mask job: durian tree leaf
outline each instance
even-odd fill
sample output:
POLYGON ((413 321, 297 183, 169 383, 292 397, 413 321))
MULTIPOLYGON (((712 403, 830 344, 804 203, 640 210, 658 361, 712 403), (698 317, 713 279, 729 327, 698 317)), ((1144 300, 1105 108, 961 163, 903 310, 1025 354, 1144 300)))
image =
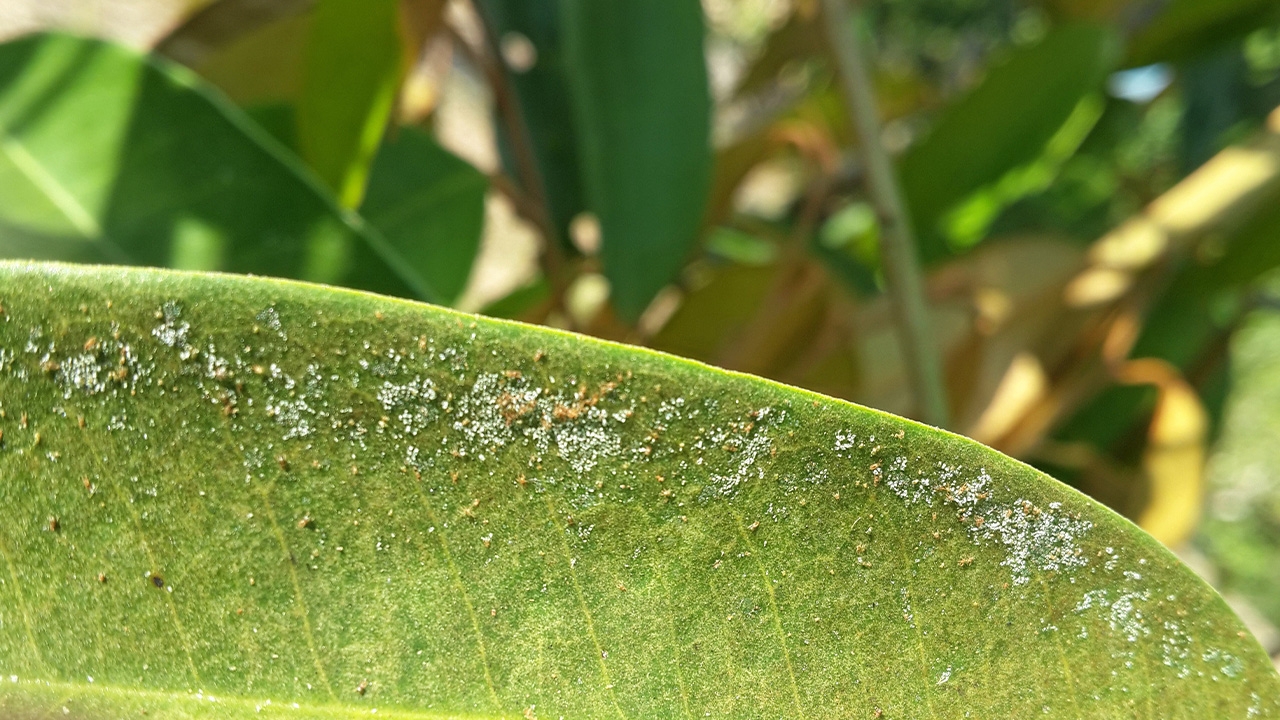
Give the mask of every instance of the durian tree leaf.
POLYGON ((1146 534, 1091 500, 1026 466, 963 438, 830 398, 648 351, 372 295, 276 280, 83 266, 0 264, 0 556, 0 716, 21 718, 348 717, 720 717, 1274 717, 1280 714, 1280 683, 1268 658, 1214 592, 1146 534))

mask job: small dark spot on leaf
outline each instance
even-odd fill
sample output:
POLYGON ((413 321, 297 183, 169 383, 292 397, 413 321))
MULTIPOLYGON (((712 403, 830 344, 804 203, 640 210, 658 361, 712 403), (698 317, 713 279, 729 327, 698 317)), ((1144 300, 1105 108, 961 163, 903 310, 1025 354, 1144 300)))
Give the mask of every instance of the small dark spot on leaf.
POLYGON ((157 588, 163 588, 165 583, 162 577, 158 575, 153 574, 151 577, 151 581, 153 585, 157 588))

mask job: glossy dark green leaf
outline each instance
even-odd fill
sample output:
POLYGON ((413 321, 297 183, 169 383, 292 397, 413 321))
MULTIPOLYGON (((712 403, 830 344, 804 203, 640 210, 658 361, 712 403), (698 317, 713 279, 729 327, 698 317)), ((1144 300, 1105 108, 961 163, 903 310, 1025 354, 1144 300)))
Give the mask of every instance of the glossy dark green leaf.
POLYGON ((472 166, 445 150, 428 133, 406 126, 397 130, 383 143, 372 167, 368 189, 360 209, 362 216, 381 233, 404 261, 423 277, 442 303, 453 303, 465 288, 477 252, 484 223, 487 178, 472 166))
POLYGON ((405 274, 384 241, 355 218, 341 211, 308 171, 237 109, 186 70, 108 43, 59 35, 35 35, 0 46, 0 202, 0 252, 9 257, 47 257, 47 251, 32 248, 33 238, 51 238, 74 259, 258 273, 336 283, 400 295, 433 296, 421 279, 405 274))
POLYGON ((930 133, 920 142, 910 148, 900 163, 901 180, 907 203, 919 231, 921 253, 926 262, 938 260, 948 253, 938 225, 946 212, 971 193, 1000 179, 1006 172, 1036 159, 1085 96, 1098 90, 1118 59, 1119 44, 1114 29, 1089 25, 1067 25, 1053 31, 1037 44, 1016 50, 990 70, 979 85, 944 111, 930 133))
POLYGON ((694 0, 657 0, 641 3, 624 0, 561 0, 562 29, 572 97, 576 107, 583 182, 590 207, 599 218, 602 231, 601 259, 612 288, 611 299, 620 316, 635 321, 659 289, 675 279, 697 237, 707 195, 712 163, 710 143, 710 101, 703 47, 703 20, 699 3, 694 0))
POLYGON ((345 207, 359 207, 372 162, 392 111, 403 68, 397 0, 319 0, 311 23, 306 45, 301 97, 298 104, 298 133, 301 155, 334 192, 345 207))
POLYGON ((774 717, 1276 717, 1280 712, 1280 677, 1220 597, 1151 538, 1081 494, 969 440, 833 399, 640 349, 378 297, 273 280, 135 270, 0 264, 0 561, 0 716, 8 718, 265 718, 774 717))

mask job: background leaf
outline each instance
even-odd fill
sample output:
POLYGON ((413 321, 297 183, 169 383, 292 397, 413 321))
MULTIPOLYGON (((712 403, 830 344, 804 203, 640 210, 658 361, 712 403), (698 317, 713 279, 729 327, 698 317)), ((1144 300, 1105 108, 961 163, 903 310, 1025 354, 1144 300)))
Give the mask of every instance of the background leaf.
POLYGON ((372 168, 368 190, 360 210, 368 222, 378 229, 405 262, 417 269, 436 292, 439 301, 446 304, 455 301, 466 284, 477 252, 484 221, 484 205, 488 182, 486 177, 472 166, 443 149, 431 136, 416 128, 406 127, 397 131, 383 143, 372 168))
POLYGON ((1149 536, 1080 494, 971 441, 840 401, 642 350, 380 298, 277 281, 127 270, 11 264, 0 266, 1 475, 0 712, 17 717, 221 716, 332 716, 377 710, 380 716, 759 716, 896 717, 975 715, 1130 717, 1136 707, 1162 718, 1280 714, 1280 678, 1220 598, 1149 536))
MULTIPOLYGON (((533 66, 516 71, 504 62, 503 68, 516 95, 527 127, 541 178, 555 239, 566 251, 577 252, 570 241, 569 226, 572 219, 586 208, 582 182, 577 122, 569 92, 568 66, 560 24, 560 0, 548 0, 532 3, 521 0, 484 0, 478 5, 483 11, 485 21, 499 39, 520 35, 530 42, 535 52, 533 66)), ((519 177, 507 135, 499 134, 499 146, 504 164, 512 177, 519 177)))
POLYGON ((75 259, 268 274, 337 283, 398 295, 433 296, 420 279, 402 275, 401 263, 389 262, 390 250, 377 235, 340 210, 310 174, 233 106, 207 90, 191 73, 112 44, 60 35, 35 35, 0 46, 0 187, 0 253, 24 258, 33 244, 56 243, 75 259))
POLYGON ((703 23, 699 3, 688 0, 636 3, 619 0, 561 0, 561 22, 573 101, 576 105, 583 181, 591 208, 598 216, 602 231, 602 261, 612 288, 612 303, 622 317, 635 321, 658 290, 675 278, 698 234, 713 161, 710 146, 710 101, 703 47, 703 23))
POLYGON ((397 0, 319 0, 306 42, 302 90, 298 108, 298 136, 302 157, 335 192, 343 206, 355 208, 361 203, 370 167, 393 109, 396 93, 404 68, 397 0))
POLYGON ((1117 60, 1119 47, 1115 31, 1107 27, 1080 24, 1059 27, 1037 44, 1011 52, 1003 62, 991 68, 978 86, 945 110, 927 136, 909 149, 900 162, 900 176, 907 204, 919 232, 919 250, 927 263, 949 254, 937 224, 952 206, 978 189, 1000 179, 1007 172, 1036 158, 1086 95, 1097 91, 1117 60))

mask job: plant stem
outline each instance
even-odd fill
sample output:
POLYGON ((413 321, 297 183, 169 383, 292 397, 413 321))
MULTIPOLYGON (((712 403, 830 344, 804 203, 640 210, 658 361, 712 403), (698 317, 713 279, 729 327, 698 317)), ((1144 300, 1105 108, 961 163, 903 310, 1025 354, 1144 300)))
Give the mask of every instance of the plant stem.
POLYGON ((881 129, 877 106, 864 52, 844 0, 823 0, 824 28, 835 59, 848 112, 858 131, 871 197, 881 224, 880 249, 888 291, 892 302, 901 348, 908 368, 921 420, 943 428, 949 423, 949 413, 942 377, 941 364, 927 309, 911 224, 892 163, 880 140, 881 129))
POLYGON ((507 73, 503 65, 497 40, 481 8, 473 3, 472 8, 484 34, 484 48, 473 48, 450 26, 449 31, 456 46, 484 75, 490 87, 503 130, 511 149, 519 184, 528 201, 520 210, 532 214, 527 218, 538 227, 543 237, 542 251, 540 257, 542 269, 552 289, 553 309, 562 309, 568 282, 568 267, 561 248, 557 229, 552 225, 545 188, 529 132, 518 97, 511 86, 507 73))

